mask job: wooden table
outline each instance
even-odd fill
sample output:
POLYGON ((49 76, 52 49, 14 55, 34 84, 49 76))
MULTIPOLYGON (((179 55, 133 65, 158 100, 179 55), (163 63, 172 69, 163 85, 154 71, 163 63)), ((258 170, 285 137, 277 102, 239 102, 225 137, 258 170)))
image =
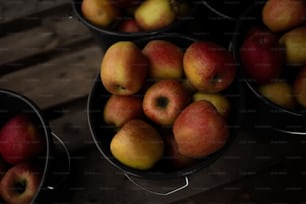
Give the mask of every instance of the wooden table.
MULTIPOLYGON (((20 0, 18 1, 1 1, 0 6, 0 88, 12 90, 24 95, 32 100, 43 110, 52 130, 64 143, 70 152, 71 170, 70 175, 46 203, 179 203, 236 203, 240 202, 251 203, 269 201, 285 202, 291 199, 305 203, 306 199, 302 196, 305 192, 306 164, 305 160, 306 146, 306 139, 302 136, 286 135, 267 129, 258 134, 254 131, 250 131, 247 123, 241 123, 237 128, 238 132, 233 142, 222 157, 210 166, 188 177, 189 187, 168 196, 155 195, 140 188, 133 183, 120 171, 107 162, 98 151, 91 137, 87 120, 87 98, 99 70, 103 52, 89 30, 74 16, 71 7, 71 2, 67 0, 20 0)), ((134 180, 149 189, 157 191, 168 191, 184 184, 184 177, 168 181, 134 180)), ((205 38, 208 32, 204 24, 202 28, 196 27, 193 33, 196 37, 205 38)), ((241 110, 241 114, 247 117, 253 110, 241 110)), ((225 30, 224 35, 228 38, 231 33, 225 30)))

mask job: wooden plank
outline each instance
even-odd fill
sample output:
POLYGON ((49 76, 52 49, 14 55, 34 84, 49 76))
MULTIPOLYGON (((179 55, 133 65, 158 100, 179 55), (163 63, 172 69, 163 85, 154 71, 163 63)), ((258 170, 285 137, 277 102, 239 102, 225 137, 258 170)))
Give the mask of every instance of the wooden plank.
POLYGON ((65 4, 69 4, 72 2, 69 0, 11 0, 7 1, 0 1, 0 23, 6 23, 11 21, 17 18, 26 18, 26 16, 29 16, 43 11, 49 9, 55 8, 65 4))
POLYGON ((102 55, 101 49, 93 43, 87 47, 75 52, 62 50, 57 56, 50 60, 22 70, 5 75, 0 78, 0 87, 18 92, 30 98, 43 109, 67 102, 82 97, 87 96, 100 69, 100 63, 102 55))
POLYGON ((93 40, 92 36, 88 29, 77 20, 59 16, 57 20, 49 20, 53 17, 48 16, 50 17, 42 20, 43 24, 39 27, 34 28, 16 33, 12 33, 0 39, 0 72, 1 70, 1 66, 18 61, 19 64, 23 64, 20 60, 33 56, 40 54, 39 55, 58 49, 71 46, 72 44, 91 39, 93 40))

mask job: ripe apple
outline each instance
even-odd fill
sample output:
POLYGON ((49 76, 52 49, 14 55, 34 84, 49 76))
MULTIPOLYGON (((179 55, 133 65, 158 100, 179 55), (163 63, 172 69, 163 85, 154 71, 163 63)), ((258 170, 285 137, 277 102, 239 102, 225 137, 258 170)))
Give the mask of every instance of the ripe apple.
POLYGON ((236 64, 234 60, 232 55, 223 47, 213 42, 205 41, 198 41, 191 44, 186 50, 184 54, 183 61, 184 70, 187 78, 196 89, 203 92, 215 93, 225 89, 231 84, 235 77, 236 73, 236 64))
POLYGON ((261 94, 272 102, 284 108, 290 109, 294 109, 296 105, 295 99, 293 93, 293 89, 291 85, 288 82, 284 81, 274 81, 276 82, 272 82, 261 85, 258 89, 261 94))
POLYGON ((306 108, 306 66, 304 66, 298 74, 294 81, 293 90, 297 100, 299 104, 306 108))
POLYGON ((136 8, 135 12, 134 17, 138 24, 143 30, 150 31, 160 29, 165 27, 169 25, 175 21, 177 15, 178 9, 177 0, 145 0, 136 8))
POLYGON ((250 34, 250 36, 244 40, 240 48, 240 61, 246 76, 250 78, 258 83, 262 84, 270 82, 270 81, 279 77, 282 71, 285 64, 285 60, 284 51, 280 47, 278 43, 279 39, 276 35, 269 31, 264 32, 257 32, 253 34, 250 34))
POLYGON ((298 67, 306 64, 306 26, 300 26, 289 31, 282 35, 279 41, 281 45, 285 47, 285 49, 286 61, 287 65, 298 66, 298 67))
POLYGON ((152 40, 147 43, 143 49, 144 55, 148 58, 149 64, 149 76, 154 79, 181 79, 183 76, 183 65, 182 61, 183 57, 183 51, 175 44, 169 41, 163 40, 152 40))
POLYGON ((181 169, 189 166, 193 164, 196 160, 194 159, 181 154, 178 150, 178 146, 172 133, 168 135, 166 135, 163 137, 165 142, 165 157, 169 163, 172 168, 177 169, 181 169))
POLYGON ((0 194, 3 199, 6 203, 19 204, 27 204, 32 202, 34 197, 38 190, 41 180, 41 171, 36 167, 32 164, 28 163, 19 163, 9 169, 2 179, 0 183, 0 194))
POLYGON ((300 25, 304 22, 305 22, 306 16, 306 4, 305 0, 268 0, 264 5, 262 12, 262 18, 263 22, 271 31, 276 32, 280 32, 288 30, 300 25))
POLYGON ((134 33, 135 32, 141 32, 141 28, 140 28, 135 20, 136 19, 126 19, 122 21, 119 26, 118 30, 122 32, 134 33))
POLYGON ((173 133, 176 141, 178 145, 178 149, 180 153, 186 156, 193 158, 202 158, 207 156, 217 151, 223 147, 228 139, 229 133, 228 126, 222 115, 218 113, 216 109, 211 103, 204 100, 194 102, 187 106, 177 118, 174 123, 173 128, 173 133))
POLYGON ((117 19, 120 15, 120 11, 112 4, 111 0, 82 0, 81 9, 83 15, 85 19, 86 19, 93 24, 97 26, 105 27, 109 26, 117 20, 117 19))
POLYGON ((197 93, 193 94, 193 101, 196 101, 205 100, 213 104, 219 113, 225 118, 227 118, 229 115, 231 109, 231 105, 228 99, 223 95, 219 93, 209 93, 195 92, 197 93))
POLYGON ((119 128, 120 127, 125 123, 130 120, 133 119, 143 119, 144 115, 142 107, 142 98, 138 97, 134 95, 124 96, 116 95, 112 95, 107 101, 105 106, 104 109, 104 120, 106 124, 112 124, 119 128))
POLYGON ((146 58, 136 44, 130 41, 119 41, 110 46, 106 51, 102 60, 100 74, 101 80, 107 91, 113 94, 120 95, 129 95, 137 93, 143 86, 145 82, 147 76, 148 70, 148 62, 146 58))
POLYGON ((148 123, 142 120, 131 120, 126 123, 123 126, 114 136, 111 141, 110 148, 113 155, 118 161, 127 166, 133 168, 141 170, 146 170, 151 168, 162 158, 164 150, 164 142, 158 131, 154 127, 148 123))
POLYGON ((0 131, 0 152, 2 156, 5 161, 11 164, 16 164, 33 158, 39 155, 44 151, 45 147, 45 140, 38 129, 36 125, 29 118, 22 114, 14 116, 5 123, 0 131))
POLYGON ((189 96, 185 88, 178 81, 169 79, 170 80, 161 80, 155 83, 150 87, 147 90, 144 95, 143 104, 143 109, 146 116, 150 119, 158 124, 163 125, 172 125, 174 121, 181 111, 186 107, 189 102, 189 96))

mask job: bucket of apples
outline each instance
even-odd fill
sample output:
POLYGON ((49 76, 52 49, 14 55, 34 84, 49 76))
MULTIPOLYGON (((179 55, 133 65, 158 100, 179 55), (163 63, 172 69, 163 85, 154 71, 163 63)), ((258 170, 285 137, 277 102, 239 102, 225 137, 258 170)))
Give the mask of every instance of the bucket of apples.
POLYGON ((54 163, 53 136, 46 121, 38 107, 30 100, 24 96, 8 90, 0 90, 0 178, 0 203, 15 203, 26 204, 43 202, 43 199, 53 191, 49 190, 59 186, 52 186, 56 183, 50 180, 54 179, 52 172, 53 168, 56 163, 54 163))
POLYGON ((302 0, 290 1, 292 0, 269 0, 267 1, 255 1, 242 15, 238 21, 233 39, 233 50, 235 58, 240 65, 240 70, 246 84, 249 96, 247 102, 249 109, 254 110, 249 112, 254 119, 253 123, 255 128, 271 129, 293 134, 306 134, 306 33, 306 28, 305 24, 306 12, 306 1, 302 0))
POLYGON ((174 32, 181 28, 184 23, 185 25, 194 20, 193 17, 197 7, 197 1, 181 0, 73 0, 73 4, 74 12, 83 24, 89 28, 99 42, 101 47, 105 49, 113 43, 120 40, 133 40, 140 37, 156 35, 156 34, 166 32, 174 32))
POLYGON ((240 103, 239 87, 235 81, 236 71, 236 65, 230 52, 225 48, 211 41, 201 41, 181 35, 171 34, 164 34, 135 41, 118 41, 107 49, 102 59, 100 72, 94 84, 88 100, 88 116, 89 124, 93 138, 101 154, 113 165, 123 171, 126 176, 135 178, 160 180, 178 178, 183 178, 203 168, 208 166, 220 157, 233 138, 238 119, 238 111, 240 103))

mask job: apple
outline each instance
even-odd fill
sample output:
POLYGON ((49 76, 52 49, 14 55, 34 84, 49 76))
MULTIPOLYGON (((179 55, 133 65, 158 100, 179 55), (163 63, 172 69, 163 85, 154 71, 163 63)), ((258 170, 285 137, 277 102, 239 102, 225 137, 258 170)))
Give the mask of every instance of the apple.
POLYGON ((154 79, 181 79, 183 76, 183 51, 175 44, 169 41, 155 39, 157 40, 152 40, 147 43, 143 49, 143 53, 147 58, 149 62, 149 76, 154 79))
POLYGON ((231 105, 228 99, 223 95, 219 93, 207 93, 197 92, 193 94, 193 101, 205 100, 213 104, 219 113, 225 118, 227 118, 229 115, 231 109, 231 105))
POLYGON ((135 20, 136 19, 124 19, 120 24, 118 30, 122 32, 134 33, 135 32, 140 32, 142 31, 141 28, 140 28, 135 20))
POLYGON ((15 204, 27 204, 31 203, 39 188, 41 180, 41 171, 36 167, 32 164, 28 163, 19 163, 9 169, 2 179, 0 183, 0 194, 2 198, 6 203, 15 204))
POLYGON ((306 66, 304 66, 299 72, 294 81, 293 87, 293 91, 297 100, 297 102, 305 108, 306 108, 306 66))
POLYGON ((45 140, 35 123, 28 117, 22 114, 14 116, 5 123, 0 131, 0 152, 2 156, 5 161, 11 164, 16 164, 33 158, 40 155, 44 151, 45 147, 45 140))
POLYGON ((293 89, 291 85, 288 82, 284 81, 274 81, 276 82, 272 82, 264 84, 260 86, 259 86, 258 90, 261 94, 272 102, 284 108, 290 109, 292 110, 296 107, 296 102, 293 93, 293 89))
POLYGON ((107 27, 114 23, 120 15, 120 11, 112 4, 111 0, 82 0, 81 9, 83 15, 85 19, 86 19, 93 24, 97 26, 103 27, 107 27))
POLYGON ((144 85, 145 81, 147 77, 148 69, 148 62, 146 58, 136 44, 131 41, 119 41, 110 46, 106 51, 102 60, 100 74, 101 80, 106 90, 113 94, 120 95, 131 95, 137 93, 144 85))
POLYGON ((304 23, 306 18, 306 4, 305 0, 268 0, 264 5, 262 12, 262 18, 263 22, 271 31, 276 32, 281 32, 286 31, 300 25, 304 23))
POLYGON ((279 77, 285 65, 285 60, 284 51, 280 47, 279 42, 278 44, 279 38, 275 34, 269 31, 263 32, 257 32, 253 34, 250 34, 248 38, 244 39, 239 51, 241 64, 245 73, 245 75, 258 83, 262 84, 270 82, 270 81, 279 77))
POLYGON ((178 146, 172 133, 168 135, 166 135, 163 137, 165 142, 165 158, 168 160, 166 160, 170 165, 170 167, 178 170, 179 169, 185 168, 191 166, 196 160, 194 159, 181 154, 178 150, 178 146))
POLYGON ((279 42, 285 49, 286 61, 287 65, 296 66, 298 67, 306 64, 306 26, 301 26, 296 28, 292 29, 281 36, 279 42))
POLYGON ((203 158, 221 149, 225 145, 229 135, 229 130, 226 122, 221 114, 217 112, 216 108, 209 102, 204 100, 200 100, 192 103, 185 108, 175 121, 173 127, 173 133, 176 141, 178 145, 178 149, 180 153, 188 157, 195 158, 203 158))
POLYGON ((177 15, 178 9, 177 0, 145 0, 136 8, 135 12, 134 17, 138 24, 142 29, 146 31, 150 31, 160 29, 165 27, 169 25, 175 21, 177 15))
POLYGON ((142 170, 147 170, 151 168, 162 158, 164 151, 164 142, 160 134, 153 126, 146 122, 142 120, 131 120, 126 123, 123 126, 114 136, 111 141, 110 148, 113 155, 118 161, 127 166, 135 169, 142 170))
POLYGON ((174 121, 181 111, 186 107, 189 102, 189 96, 186 90, 181 83, 175 80, 167 79, 169 80, 161 80, 155 83, 150 87, 146 91, 144 95, 143 104, 143 109, 146 116, 150 119, 156 123, 160 125, 172 125, 174 121))
POLYGON ((185 52, 183 57, 183 61, 184 71, 187 78, 194 87, 199 91, 213 93, 221 91, 227 88, 231 84, 235 77, 236 73, 236 64, 234 60, 232 54, 223 47, 213 42, 205 41, 197 41, 188 46, 185 52))
POLYGON ((103 117, 106 124, 112 124, 119 128, 125 123, 130 120, 135 119, 143 119, 144 115, 142 107, 142 98, 138 97, 134 95, 125 96, 115 95, 111 95, 109 99, 108 99, 104 108, 104 113, 103 117))

